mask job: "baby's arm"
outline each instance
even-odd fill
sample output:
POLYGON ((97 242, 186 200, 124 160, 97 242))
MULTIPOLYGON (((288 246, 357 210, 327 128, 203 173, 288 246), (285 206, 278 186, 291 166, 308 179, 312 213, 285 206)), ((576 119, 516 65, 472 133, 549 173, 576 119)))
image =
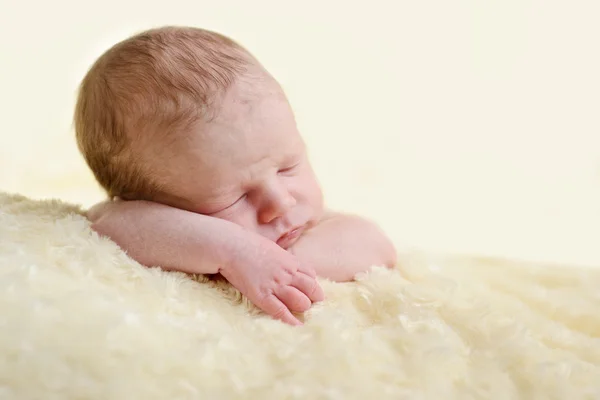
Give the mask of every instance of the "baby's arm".
POLYGON ((375 224, 357 216, 328 212, 326 216, 314 227, 307 231, 289 250, 300 258, 311 263, 314 267, 318 275, 336 281, 345 281, 352 280, 357 273, 365 271, 370 267, 375 265, 392 267, 396 265, 396 251, 393 245, 383 232, 375 224))
POLYGON ((203 216, 199 216, 180 210, 145 201, 107 201, 96 205, 88 211, 87 216, 92 223, 92 229, 98 233, 111 239, 127 252, 129 256, 141 264, 148 266, 160 266, 165 269, 190 273, 215 274, 219 272, 221 265, 227 263, 231 249, 227 248, 228 238, 240 233, 234 225, 203 216))
POLYGON ((314 269, 274 243, 231 222, 178 209, 151 202, 137 201, 107 201, 92 208, 87 215, 92 222, 92 228, 100 234, 109 237, 141 264, 190 273, 211 274, 219 273, 258 307, 270 315, 290 324, 297 325, 301 322, 289 312, 303 312, 309 309, 312 303, 323 300, 324 295, 316 280, 314 269))

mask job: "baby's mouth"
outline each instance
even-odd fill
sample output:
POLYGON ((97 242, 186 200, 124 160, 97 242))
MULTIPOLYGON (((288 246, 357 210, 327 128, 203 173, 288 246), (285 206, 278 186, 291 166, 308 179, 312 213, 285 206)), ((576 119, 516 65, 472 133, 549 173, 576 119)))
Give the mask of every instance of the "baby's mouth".
POLYGON ((301 236, 305 229, 304 224, 291 230, 287 232, 280 236, 276 243, 281 247, 285 249, 289 248, 289 247, 295 243, 297 239, 301 236))

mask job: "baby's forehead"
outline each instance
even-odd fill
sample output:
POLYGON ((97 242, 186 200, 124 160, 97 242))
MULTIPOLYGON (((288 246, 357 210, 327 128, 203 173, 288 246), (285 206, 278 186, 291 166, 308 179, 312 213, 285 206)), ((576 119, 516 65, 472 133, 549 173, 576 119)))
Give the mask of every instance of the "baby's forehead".
POLYGON ((189 165, 196 163, 204 170, 224 169, 228 167, 242 168, 260 161, 271 162, 279 162, 296 156, 303 151, 303 142, 297 130, 295 119, 290 106, 282 90, 273 79, 259 75, 255 78, 240 79, 233 84, 215 105, 215 113, 211 119, 200 119, 179 133, 168 133, 171 137, 164 138, 156 147, 159 152, 163 146, 169 146, 172 141, 176 148, 171 157, 186 158, 189 165))
POLYGON ((246 125, 235 123, 214 125, 208 126, 208 130, 192 133, 193 137, 189 140, 184 141, 183 151, 190 151, 203 160, 211 166, 228 165, 238 168, 243 168, 249 165, 259 163, 279 163, 302 154, 304 150, 304 142, 295 127, 277 129, 282 125, 276 124, 272 127, 265 124, 254 124, 249 120, 246 125))
POLYGON ((205 128, 217 130, 225 134, 244 134, 237 139, 255 140, 260 141, 268 140, 278 142, 288 139, 287 134, 297 132, 296 123, 294 114, 283 91, 276 82, 257 81, 236 83, 226 92, 217 108, 216 117, 207 123, 205 128))

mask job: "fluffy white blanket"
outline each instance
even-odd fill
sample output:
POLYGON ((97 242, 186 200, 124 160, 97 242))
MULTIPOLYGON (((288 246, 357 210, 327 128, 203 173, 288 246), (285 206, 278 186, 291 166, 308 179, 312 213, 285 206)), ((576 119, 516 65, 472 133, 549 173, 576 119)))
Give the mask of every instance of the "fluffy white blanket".
POLYGON ((0 399, 235 399, 239 398, 280 399, 600 399, 600 270, 529 265, 490 260, 442 259, 415 254, 405 254, 397 270, 374 269, 354 283, 322 282, 328 299, 305 315, 306 325, 295 329, 259 314, 237 292, 223 283, 145 268, 128 258, 114 243, 93 233, 77 207, 55 201, 38 201, 0 193, 0 399))

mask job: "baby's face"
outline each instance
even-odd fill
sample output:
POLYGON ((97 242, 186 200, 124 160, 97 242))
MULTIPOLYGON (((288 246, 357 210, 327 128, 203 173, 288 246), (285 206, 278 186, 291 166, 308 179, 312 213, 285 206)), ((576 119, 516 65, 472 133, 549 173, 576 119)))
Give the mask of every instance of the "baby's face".
POLYGON ((167 172, 168 192, 160 201, 175 207, 231 221, 276 242, 285 249, 291 246, 304 230, 316 223, 323 214, 322 192, 307 157, 305 145, 297 129, 293 113, 282 91, 275 82, 270 81, 251 88, 248 84, 236 83, 226 94, 217 117, 199 127, 197 133, 193 133, 177 142, 175 155, 169 158, 161 168, 167 172))

